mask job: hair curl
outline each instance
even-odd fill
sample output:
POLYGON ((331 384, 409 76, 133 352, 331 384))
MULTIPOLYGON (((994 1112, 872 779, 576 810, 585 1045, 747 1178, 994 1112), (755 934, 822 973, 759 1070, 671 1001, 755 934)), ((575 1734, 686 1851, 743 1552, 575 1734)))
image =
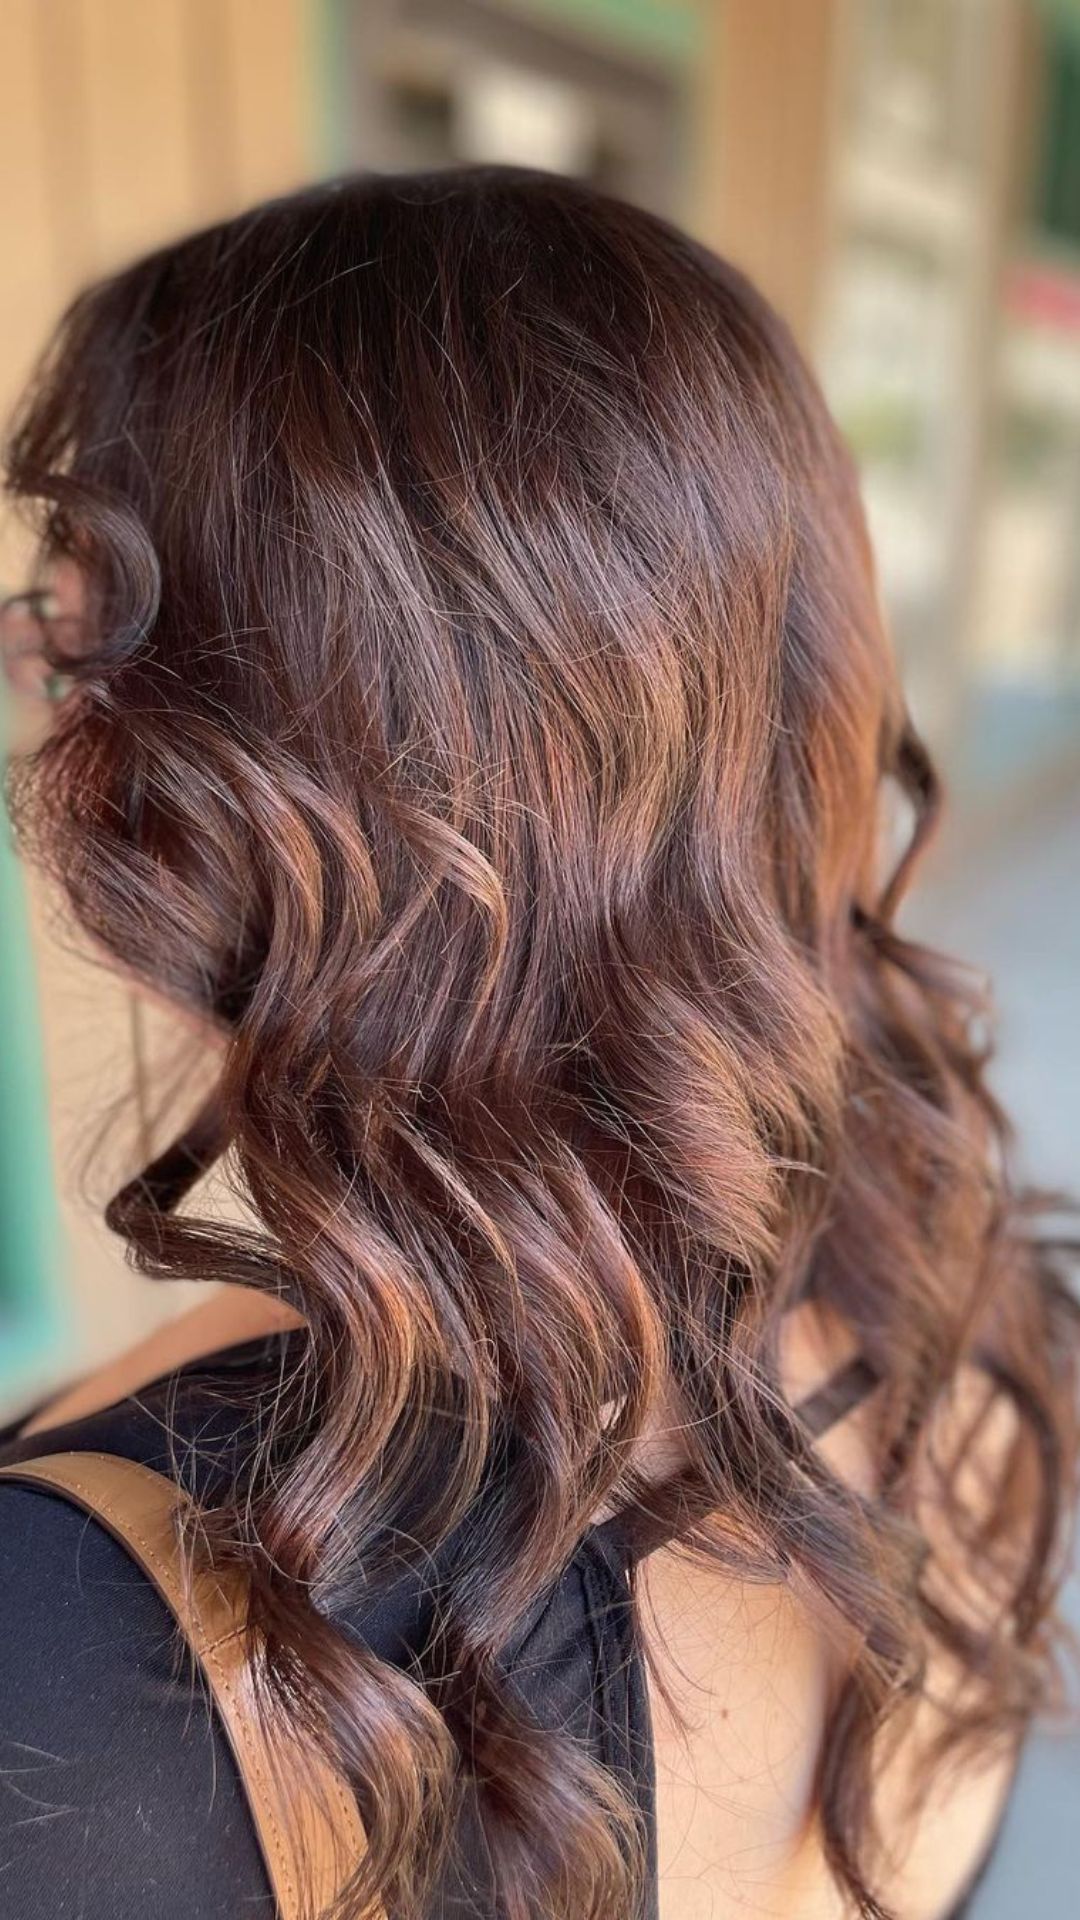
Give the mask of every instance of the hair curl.
POLYGON ((273 1687, 348 1773, 371 1844, 340 1911, 356 1917, 376 1889, 397 1917, 421 1913, 472 1778, 507 1920, 606 1920, 633 1907, 640 1839, 621 1789, 564 1736, 532 1724, 498 1666, 512 1627, 557 1575, 599 1503, 614 1498, 749 1578, 801 1579, 855 1628, 860 1652, 833 1708, 818 1785, 828 1859, 865 1916, 887 1911, 873 1889, 872 1746, 939 1642, 986 1684, 948 1746, 1022 1724, 1048 1696, 1077 1453, 1077 1307, 1007 1178, 968 976, 899 934, 894 916, 937 810, 936 780, 904 707, 881 621, 853 466, 783 325, 736 272, 658 220, 564 180, 499 169, 343 180, 273 202, 146 257, 75 300, 15 425, 7 485, 41 508, 44 553, 75 558, 89 586, 86 629, 63 665, 76 683, 46 742, 14 771, 13 802, 24 844, 59 875, 81 924, 132 973, 198 1015, 222 1045, 218 1091, 191 1129, 112 1204, 111 1218, 149 1274, 238 1281, 296 1304, 309 1328, 303 1365, 264 1411, 247 1482, 204 1519, 212 1546, 250 1574, 273 1687), (950 1604, 916 1520, 914 1483, 932 1413, 969 1362, 1020 1415, 990 1522, 976 1533, 950 1508, 975 1580, 995 1600, 981 1626, 950 1604), (842 1312, 881 1383, 881 1493, 860 1497, 819 1456, 779 1385, 780 1317, 807 1298, 842 1312), (329 1609, 362 1565, 367 1592, 439 1551, 449 1566, 438 1642, 415 1674, 383 1666, 333 1623, 329 1609), (625 1463, 665 1378, 687 1409, 687 1466, 663 1487, 645 1487, 625 1463), (228 1148, 258 1225, 234 1229, 179 1208, 200 1173, 228 1148), (913 819, 909 851, 883 884, 891 792, 913 819))

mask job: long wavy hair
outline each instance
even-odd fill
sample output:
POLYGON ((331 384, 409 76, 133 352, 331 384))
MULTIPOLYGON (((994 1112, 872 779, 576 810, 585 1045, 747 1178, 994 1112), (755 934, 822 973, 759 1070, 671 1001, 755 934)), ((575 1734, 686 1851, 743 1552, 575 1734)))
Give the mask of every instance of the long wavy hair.
POLYGON ((880 1915, 872 1795, 877 1735, 918 1697, 929 1649, 942 1646, 980 1685, 943 1735, 942 1754, 1024 1725, 1060 1681, 1059 1588, 1076 1482, 1078 1311, 1005 1166, 1005 1124, 984 1084, 983 1003, 966 972, 903 938, 894 917, 938 808, 936 779, 904 706, 883 626, 853 465, 784 326, 739 273, 660 220, 560 178, 489 169, 321 184, 170 245, 84 292, 69 310, 15 424, 7 485, 38 512, 43 556, 75 559, 88 588, 77 644, 53 644, 72 685, 45 743, 14 768, 11 799, 24 846, 60 877, 79 922, 127 971, 199 1017, 220 1050, 215 1097, 109 1211, 145 1272, 255 1287, 300 1309, 308 1328, 299 1365, 262 1408, 244 1482, 203 1515, 209 1551, 248 1573, 270 1689, 353 1784, 371 1847, 340 1902, 342 1920, 380 1894, 395 1918, 422 1914, 471 1781, 506 1920, 611 1920, 640 1898, 642 1843, 626 1791, 562 1731, 534 1724, 499 1663, 515 1624, 558 1576, 596 1509, 610 1501, 745 1579, 797 1582, 854 1631, 852 1671, 833 1701, 817 1786, 827 1858, 863 1915, 880 1915), (780 1319, 805 1300, 839 1312, 879 1380, 875 1494, 855 1492, 818 1453, 780 1384, 780 1319), (973 1524, 956 1453, 939 1465, 939 1506, 985 1607, 961 1608, 919 1517, 928 1433, 965 1365, 1015 1414, 990 1515, 973 1524), (366 1594, 444 1555, 437 1639, 414 1672, 382 1665, 332 1617, 361 1572, 366 1594), (666 1385, 685 1409, 685 1466, 659 1487, 632 1471, 635 1441, 666 1385), (197 1217, 192 1187, 226 1153, 256 1224, 197 1217))

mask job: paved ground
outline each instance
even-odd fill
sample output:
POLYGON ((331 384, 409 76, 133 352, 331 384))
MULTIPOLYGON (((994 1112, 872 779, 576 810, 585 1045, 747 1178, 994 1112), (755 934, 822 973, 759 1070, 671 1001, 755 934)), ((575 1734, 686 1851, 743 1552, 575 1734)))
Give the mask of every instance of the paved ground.
MULTIPOLYGON (((997 1089, 1017 1121, 1021 1166, 1037 1183, 1080 1192, 1080 789, 1046 818, 1031 822, 980 855, 958 864, 950 881, 937 881, 910 920, 944 946, 986 966, 994 976, 1001 1019, 997 1089)), ((1030 1741, 993 1869, 974 1906, 972 1920, 1056 1920, 1080 1912, 1080 1728, 1069 1733, 1041 1732, 1030 1741)), ((1080 1569, 1068 1597, 1069 1615, 1080 1629, 1080 1569)))

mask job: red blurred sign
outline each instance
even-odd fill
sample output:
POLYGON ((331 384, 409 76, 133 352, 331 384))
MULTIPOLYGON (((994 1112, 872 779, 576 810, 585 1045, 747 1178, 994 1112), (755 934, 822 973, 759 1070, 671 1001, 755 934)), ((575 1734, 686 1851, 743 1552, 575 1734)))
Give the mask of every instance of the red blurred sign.
POLYGON ((1005 276, 1005 304, 1010 314, 1035 324, 1069 333, 1080 331, 1080 272, 1060 264, 1034 261, 1014 265, 1005 276))

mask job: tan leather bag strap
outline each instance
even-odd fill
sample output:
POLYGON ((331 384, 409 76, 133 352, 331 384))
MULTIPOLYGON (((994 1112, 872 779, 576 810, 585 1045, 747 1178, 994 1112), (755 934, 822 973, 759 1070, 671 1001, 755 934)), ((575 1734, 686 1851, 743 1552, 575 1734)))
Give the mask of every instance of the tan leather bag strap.
MULTIPOLYGON (((246 1594, 241 1577, 199 1572, 190 1577, 178 1540, 182 1524, 195 1512, 187 1495, 172 1482, 137 1462, 104 1453, 68 1451, 0 1467, 0 1478, 47 1487, 99 1520, 142 1568, 176 1619, 204 1675, 236 1760, 281 1920, 311 1920, 325 1910, 364 1854, 365 1837, 353 1796, 334 1770, 306 1747, 289 1758, 290 1731, 275 1728, 271 1744, 256 1709, 253 1676, 244 1633, 246 1594)), ((382 1909, 374 1909, 369 1920, 384 1920, 382 1909)))

